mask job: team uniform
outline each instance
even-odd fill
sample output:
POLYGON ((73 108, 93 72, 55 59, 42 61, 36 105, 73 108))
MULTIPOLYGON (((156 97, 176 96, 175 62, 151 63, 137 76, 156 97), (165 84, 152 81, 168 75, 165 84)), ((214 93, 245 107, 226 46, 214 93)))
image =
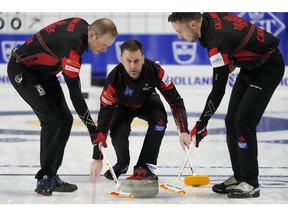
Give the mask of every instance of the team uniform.
MULTIPOLYGON (((97 129, 106 136, 110 128, 111 140, 117 156, 117 164, 122 166, 126 172, 130 161, 129 146, 129 142, 128 138, 131 130, 131 124, 134 118, 137 117, 148 122, 148 128, 140 155, 136 166, 142 166, 147 163, 156 165, 160 147, 165 131, 167 123, 167 114, 160 98, 156 91, 157 88, 169 104, 179 132, 185 132, 189 133, 187 121, 187 116, 183 100, 180 96, 170 78, 160 66, 149 59, 145 59, 140 76, 137 80, 132 80, 121 63, 115 67, 109 74, 100 98, 101 104, 100 110, 98 116, 97 129)), ((102 155, 98 148, 94 148, 93 159, 102 159, 102 155)))
POLYGON ((39 180, 46 176, 55 176, 62 162, 65 147, 69 137, 73 121, 73 117, 68 107, 62 90, 59 82, 56 76, 61 71, 69 90, 71 100, 76 111, 81 119, 89 130, 95 130, 96 128, 81 92, 81 88, 79 74, 82 61, 81 56, 88 48, 88 23, 84 20, 80 18, 69 18, 54 23, 44 28, 34 35, 21 46, 17 50, 13 51, 11 58, 8 64, 8 75, 11 82, 14 87, 21 96, 32 108, 39 119, 41 124, 40 157, 40 162, 41 168, 36 175, 35 178, 39 180))
POLYGON ((230 71, 229 66, 239 67, 240 71, 233 88, 225 121, 227 129, 227 142, 235 178, 238 181, 245 182, 255 187, 259 187, 258 176, 257 145, 256 128, 276 88, 282 79, 284 72, 284 62, 282 56, 277 47, 280 40, 269 33, 249 22, 235 15, 226 13, 202 13, 203 21, 201 27, 201 38, 199 38, 201 45, 207 49, 210 60, 213 67, 213 87, 200 118, 202 122, 207 122, 216 111, 224 95, 226 85, 230 71))

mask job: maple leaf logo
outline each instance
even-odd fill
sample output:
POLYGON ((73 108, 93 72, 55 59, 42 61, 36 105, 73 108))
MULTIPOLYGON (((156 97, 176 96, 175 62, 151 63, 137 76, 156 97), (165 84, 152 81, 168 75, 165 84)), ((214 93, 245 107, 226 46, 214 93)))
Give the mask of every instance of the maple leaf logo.
POLYGON ((242 136, 241 136, 238 138, 239 142, 245 142, 247 140, 242 136))
POLYGON ((164 122, 162 119, 158 121, 157 124, 161 126, 166 124, 164 122))

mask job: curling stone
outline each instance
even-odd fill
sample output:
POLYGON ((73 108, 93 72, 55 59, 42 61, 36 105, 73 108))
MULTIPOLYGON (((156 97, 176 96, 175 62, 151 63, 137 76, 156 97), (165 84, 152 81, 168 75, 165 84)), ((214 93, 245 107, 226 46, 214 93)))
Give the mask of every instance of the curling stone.
POLYGON ((146 198, 153 197, 158 194, 159 190, 159 185, 158 180, 133 180, 125 179, 121 181, 122 192, 128 192, 133 194, 135 198, 146 198))

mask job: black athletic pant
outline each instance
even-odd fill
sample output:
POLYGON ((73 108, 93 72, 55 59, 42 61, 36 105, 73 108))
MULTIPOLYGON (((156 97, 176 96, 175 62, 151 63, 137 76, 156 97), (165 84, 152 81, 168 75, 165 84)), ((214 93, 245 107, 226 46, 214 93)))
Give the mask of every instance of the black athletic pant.
POLYGON ((50 75, 37 73, 37 71, 32 71, 22 65, 15 62, 15 58, 12 56, 10 61, 8 64, 8 75, 12 84, 19 94, 31 107, 37 116, 41 124, 40 151, 40 162, 41 168, 36 175, 35 178, 40 179, 45 175, 55 176, 58 170, 61 165, 63 158, 64 150, 69 137, 73 121, 73 117, 68 107, 61 87, 56 75, 50 75), (15 77, 22 73, 23 79, 21 84, 15 83, 15 77))
POLYGON ((259 67, 248 70, 241 69, 235 83, 232 91, 227 114, 225 121, 227 130, 227 143, 230 155, 230 157, 235 178, 240 181, 244 181, 254 186, 259 186, 258 177, 259 173, 258 164, 258 152, 257 143, 256 128, 259 123, 266 108, 276 88, 279 84, 284 74, 284 69, 285 65, 281 54, 278 50, 273 53, 268 62, 259 67))
MULTIPOLYGON (((137 117, 144 120, 148 122, 148 127, 147 131, 138 161, 136 165, 140 166, 148 163, 156 165, 162 140, 163 139, 167 123, 167 114, 164 107, 163 103, 160 99, 159 95, 153 93, 149 99, 144 106, 140 109, 136 111, 132 111, 126 108, 117 105, 110 130, 111 134, 111 140, 115 150, 117 158, 117 162, 124 166, 128 166, 130 162, 129 140, 128 140, 131 130, 131 124, 134 118, 137 117)), ((132 144, 135 145, 140 144, 137 142, 132 144)))

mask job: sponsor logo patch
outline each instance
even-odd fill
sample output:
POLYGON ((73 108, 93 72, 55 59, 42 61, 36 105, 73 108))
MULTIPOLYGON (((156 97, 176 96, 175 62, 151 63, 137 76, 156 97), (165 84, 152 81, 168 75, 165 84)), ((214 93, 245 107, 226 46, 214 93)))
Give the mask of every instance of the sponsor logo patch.
POLYGON ((36 85, 35 87, 39 94, 39 96, 44 96, 46 93, 44 89, 41 84, 36 85))
POLYGON ((162 81, 165 85, 166 87, 171 84, 171 80, 168 74, 165 73, 162 79, 162 81))
POLYGON ((155 125, 155 129, 154 127, 155 131, 157 131, 161 132, 165 131, 166 126, 160 125, 155 125))
POLYGON ((243 149, 248 149, 248 145, 247 142, 238 142, 238 148, 243 149))
POLYGON ((72 72, 79 73, 80 69, 79 71, 79 68, 76 68, 68 65, 65 65, 65 70, 72 72))
POLYGON ((163 120, 161 120, 163 119, 159 120, 155 126, 154 130, 155 128, 155 131, 163 132, 164 130, 165 132, 166 126, 163 120))
POLYGON ((101 100, 102 102, 107 105, 112 105, 112 102, 111 102, 104 97, 102 95, 101 100))
POLYGON ((133 95, 134 90, 130 89, 127 85, 126 88, 124 92, 124 95, 130 97, 131 97, 132 93, 133 95))
POLYGON ((215 68, 220 67, 225 65, 224 62, 223 58, 221 54, 222 53, 218 53, 210 57, 210 62, 213 68, 215 68))
POLYGON ((238 148, 241 149, 248 149, 248 143, 247 143, 245 138, 242 136, 241 135, 238 139, 238 148))

